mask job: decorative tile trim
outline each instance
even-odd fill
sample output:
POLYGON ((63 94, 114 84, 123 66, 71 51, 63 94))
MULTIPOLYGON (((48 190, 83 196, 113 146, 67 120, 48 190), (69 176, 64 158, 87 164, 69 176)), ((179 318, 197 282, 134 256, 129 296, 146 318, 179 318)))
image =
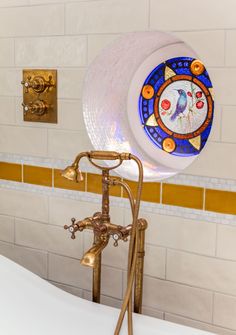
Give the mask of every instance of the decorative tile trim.
POLYGON ((4 179, 9 180, 21 182, 22 180, 22 165, 20 164, 16 164, 4 162, 0 162, 0 179, 4 179))
MULTIPOLYGON (((162 202, 158 209, 166 214, 171 212, 173 207, 179 211, 183 208, 187 210, 188 207, 191 211, 187 215, 195 217, 194 210, 199 210, 205 213, 215 212, 225 214, 236 215, 236 192, 217 190, 200 187, 166 183, 161 184, 159 183, 145 183, 142 196, 142 200, 146 202, 150 208, 156 207, 158 203, 162 202), (208 212, 204 212, 205 208, 208 212)), ((92 193, 101 194, 101 176, 90 172, 83 173, 84 181, 80 183, 74 183, 63 178, 60 173, 60 169, 47 168, 40 166, 36 166, 25 164, 0 162, 0 177, 2 180, 2 185, 7 185, 5 181, 14 181, 20 184, 28 185, 28 190, 32 191, 32 185, 39 185, 40 189, 46 187, 52 188, 53 193, 57 189, 63 189, 83 192, 83 195, 92 193)), ((119 185, 111 188, 110 194, 118 198, 126 198, 125 192, 123 193, 119 185)), ((126 181, 134 191, 138 183, 126 180, 126 181)))
POLYGON ((162 188, 162 203, 168 205, 173 205, 181 207, 193 208, 198 209, 203 209, 204 204, 203 201, 204 189, 200 187, 173 184, 163 183, 162 188))
MULTIPOLYGON (((165 180, 165 183, 175 184, 180 185, 193 186, 211 189, 222 190, 227 191, 236 192, 236 180, 223 178, 218 178, 202 176, 198 176, 183 174, 179 174, 165 180)), ((3 162, 15 163, 28 165, 39 166, 58 169, 62 169, 66 166, 70 165, 73 159, 69 160, 57 159, 40 157, 36 157, 21 155, 5 153, 0 153, 0 161, 3 162)), ((85 171, 96 174, 99 171, 93 167, 84 160, 82 160, 80 165, 82 170, 85 171)))
POLYGON ((23 169, 23 177, 22 181, 25 183, 34 184, 39 185, 52 187, 52 169, 50 168, 41 167, 29 165, 22 165, 23 169))
MULTIPOLYGON (((143 212, 147 212, 155 214, 185 218, 193 220, 209 222, 223 224, 236 225, 236 215, 223 214, 201 210, 187 208, 153 203, 143 201, 141 202, 140 211, 143 212)), ((26 192, 37 193, 42 194, 48 196, 59 197, 68 199, 75 200, 82 202, 87 202, 100 204, 101 200, 101 195, 93 193, 70 190, 36 185, 16 182, 12 181, 4 180, 0 180, 0 188, 26 192)), ((129 203, 128 199, 123 198, 110 196, 110 205, 122 208, 129 208, 129 203)))

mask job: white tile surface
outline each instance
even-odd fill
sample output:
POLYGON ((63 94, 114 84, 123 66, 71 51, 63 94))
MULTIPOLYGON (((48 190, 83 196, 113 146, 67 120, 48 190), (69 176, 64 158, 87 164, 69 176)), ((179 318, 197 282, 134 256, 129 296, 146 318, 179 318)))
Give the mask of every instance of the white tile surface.
POLYGON ((24 192, 4 189, 0 188, 0 212, 1 214, 35 220, 43 222, 48 222, 48 201, 47 197, 42 195, 29 193, 30 192, 24 192))
POLYGON ((236 179, 235 173, 236 165, 236 157, 232 153, 236 148, 235 144, 228 143, 222 142, 208 142, 207 146, 203 150, 201 154, 194 162, 194 164, 190 165, 185 171, 186 174, 202 176, 202 175, 207 176, 210 178, 212 177, 228 179, 236 179))
POLYGON ((8 124, 14 124, 15 122, 15 102, 13 98, 11 97, 0 97, 0 124, 4 125, 8 124))
MULTIPOLYGON (((2 38, 4 39, 0 39, 0 51, 1 49, 0 57, 0 67, 7 67, 14 66, 14 40, 12 39, 6 39, 2 38)), ((1 7, 1 3, 0 5, 1 7)))
POLYGON ((213 258, 186 253, 180 252, 178 251, 168 250, 167 257, 167 272, 166 279, 173 281, 183 283, 193 286, 224 293, 231 294, 236 294, 235 278, 236 278, 236 262, 229 261, 213 258))
POLYGON ((4 8, 0 8, 0 36, 4 37, 13 36, 33 36, 56 35, 62 35, 64 32, 64 9, 63 5, 55 5, 51 6, 36 6, 4 8))
POLYGON ((222 141, 227 142, 236 143, 236 133, 234 128, 234 124, 236 119, 236 106, 225 106, 223 107, 222 120, 222 141))
POLYGON ((151 29, 170 30, 187 30, 220 29, 235 28, 236 26, 235 18, 234 14, 236 7, 234 0, 227 0, 224 2, 216 2, 213 0, 203 1, 205 0, 199 0, 197 3, 197 8, 193 6, 193 4, 187 0, 182 0, 181 3, 170 0, 159 0, 161 1, 151 0, 150 17, 150 23, 151 29))
POLYGON ((25 154, 29 153, 35 156, 47 156, 47 131, 44 129, 24 127, 8 126, 0 126, 0 131, 1 135, 0 140, 0 152, 10 152, 18 154, 25 154))
POLYGON ((235 330, 236 328, 236 321, 235 317, 236 309, 236 297, 229 296, 221 294, 215 294, 214 301, 214 313, 213 320, 214 324, 224 327, 230 328, 235 330))
POLYGON ((14 217, 0 215, 0 239, 1 241, 10 242, 14 243, 14 217))
MULTIPOLYGON (((87 40, 85 36, 61 36, 59 37, 51 37, 29 38, 20 38, 16 39, 15 44, 15 58, 16 66, 28 67, 57 67, 76 67, 85 66, 87 62, 87 40)), ((1 58, 0 63, 1 65, 1 58)))
POLYGON ((74 286, 80 288, 89 290, 91 288, 92 278, 92 272, 90 268, 82 266, 79 260, 71 258, 61 256, 53 254, 49 254, 49 264, 48 266, 49 276, 48 278, 53 281, 68 285, 74 286))
POLYGON ((210 322, 212 315, 212 294, 205 290, 198 289, 191 287, 162 280, 156 279, 149 277, 145 277, 144 284, 144 291, 143 304, 152 308, 181 315, 206 322, 210 322))
POLYGON ((224 66, 224 60, 225 54, 224 46, 225 40, 225 32, 222 30, 218 30, 214 31, 194 31, 186 32, 182 31, 173 33, 180 38, 193 48, 199 57, 204 63, 206 67, 211 66, 224 66), (211 47, 208 47, 210 43, 211 47))
POLYGON ((54 130, 49 130, 48 135, 48 156, 54 158, 73 159, 79 152, 92 150, 92 146, 90 143, 87 133, 84 131, 74 131, 54 130))
POLYGON ((144 306, 142 308, 142 314, 146 315, 160 319, 164 319, 164 312, 151 308, 144 306))
POLYGON ((83 250, 83 242, 82 235, 78 233, 76 240, 72 240, 67 232, 62 227, 49 225, 33 221, 24 220, 20 219, 16 219, 15 234, 15 239, 16 243, 20 245, 34 248, 48 251, 66 256, 77 258, 81 258, 83 250))
POLYGON ((0 7, 7 7, 16 6, 27 5, 29 2, 29 0, 1 0, 0 5, 0 7))
POLYGON ((225 57, 226 55, 225 62, 227 64, 225 65, 234 67, 235 66, 236 48, 236 30, 229 30, 231 31, 226 31, 225 48, 225 57))
MULTIPOLYGON (((141 212, 140 217, 146 218, 148 222, 148 227, 146 235, 146 242, 155 245, 188 251, 201 254, 211 255, 215 255, 215 249, 216 227, 214 223, 200 222, 196 220, 185 219, 180 217, 160 215, 146 212, 141 212)), ((126 217, 130 215, 126 213, 126 217)))
POLYGON ((101 292, 104 295, 120 299, 122 298, 122 272, 121 270, 106 266, 102 266, 101 281, 102 279, 101 292))
POLYGON ((88 35, 88 61, 89 63, 93 61, 97 55, 101 52, 103 48, 107 47, 109 45, 121 35, 117 34, 104 34, 100 35, 97 34, 93 35, 88 35))
POLYGON ((21 83, 20 85, 21 77, 21 73, 19 70, 12 68, 3 67, 1 68, 0 69, 0 94, 1 96, 5 96, 13 98, 15 96, 20 94, 22 90, 21 83))
POLYGON ((209 68, 209 71, 214 88, 215 97, 216 103, 223 105, 234 105, 235 103, 235 95, 234 86, 236 71, 236 69, 234 68, 223 67, 219 68, 213 67, 215 68, 209 68))
POLYGON ((227 259, 236 260, 236 227, 232 226, 224 225, 218 225, 217 240, 217 255, 218 257, 227 259))
POLYGON ((0 242, 0 254, 4 256, 9 258, 19 264, 42 277, 47 278, 47 253, 43 251, 40 251, 28 248, 17 246, 10 244, 2 242, 0 242))
POLYGON ((204 331, 213 332, 211 333, 222 335, 235 335, 236 331, 231 330, 222 328, 217 326, 201 322, 189 319, 179 316, 167 313, 165 313, 165 320, 183 325, 195 328, 200 329, 204 331))
POLYGON ((116 0, 106 1, 102 1, 95 1, 87 2, 71 3, 66 5, 66 21, 65 30, 66 34, 91 33, 104 33, 123 32, 140 30, 144 30, 148 28, 148 0, 142 0, 136 1, 132 0, 128 2, 123 0, 116 0))
POLYGON ((85 74, 85 70, 83 69, 69 69, 63 68, 65 69, 58 69, 58 98, 63 99, 63 98, 68 99, 81 99, 82 95, 83 82, 85 74))
POLYGON ((165 279, 165 275, 166 257, 166 249, 164 248, 148 245, 146 245, 145 250, 145 263, 144 268, 145 274, 153 277, 165 279))

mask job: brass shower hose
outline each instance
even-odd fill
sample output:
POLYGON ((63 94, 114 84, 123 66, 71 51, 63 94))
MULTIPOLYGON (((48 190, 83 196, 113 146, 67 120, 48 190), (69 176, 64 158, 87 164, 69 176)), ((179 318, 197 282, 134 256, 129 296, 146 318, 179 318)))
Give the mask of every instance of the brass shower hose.
MULTIPOLYGON (((143 167, 141 161, 134 155, 130 154, 129 158, 135 161, 138 166, 139 174, 137 191, 134 203, 130 193, 129 196, 132 212, 133 217, 132 228, 129 246, 128 263, 128 279, 127 286, 120 313, 115 330, 114 335, 119 335, 125 314, 127 309, 128 315, 128 335, 133 335, 132 309, 132 293, 134 278, 136 267, 138 251, 138 237, 139 232, 138 221, 138 216, 140 205, 141 196, 143 179, 143 167)), ((129 193, 127 189, 125 190, 129 193)))

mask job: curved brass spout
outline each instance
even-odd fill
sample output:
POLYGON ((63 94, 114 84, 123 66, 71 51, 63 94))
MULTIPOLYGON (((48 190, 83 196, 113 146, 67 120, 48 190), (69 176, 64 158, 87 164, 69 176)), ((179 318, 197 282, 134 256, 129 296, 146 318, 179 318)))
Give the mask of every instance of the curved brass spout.
POLYGON ((109 240, 109 238, 105 238, 104 240, 101 240, 87 251, 84 255, 80 262, 83 265, 91 267, 94 267, 96 263, 96 259, 97 257, 107 245, 109 240))

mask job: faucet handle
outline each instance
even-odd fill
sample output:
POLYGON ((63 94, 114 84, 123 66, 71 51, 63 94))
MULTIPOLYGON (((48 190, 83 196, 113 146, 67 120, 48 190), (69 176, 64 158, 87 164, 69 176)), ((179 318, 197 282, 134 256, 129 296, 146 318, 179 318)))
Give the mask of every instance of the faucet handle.
POLYGON ((75 233, 79 228, 77 224, 75 223, 76 221, 76 219, 74 218, 71 219, 72 224, 68 226, 69 225, 64 225, 64 229, 69 231, 71 234, 71 238, 74 239, 76 238, 75 233))

